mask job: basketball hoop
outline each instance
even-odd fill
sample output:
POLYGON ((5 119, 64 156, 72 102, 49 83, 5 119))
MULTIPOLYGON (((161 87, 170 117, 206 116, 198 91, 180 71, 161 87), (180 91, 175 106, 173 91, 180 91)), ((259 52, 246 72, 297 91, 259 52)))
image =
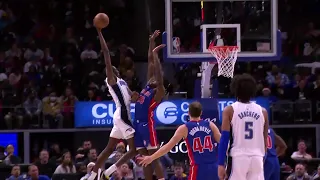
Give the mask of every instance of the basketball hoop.
POLYGON ((211 42, 208 49, 215 58, 216 58, 218 66, 218 76, 222 75, 222 76, 230 78, 234 77, 233 76, 234 69, 235 63, 237 59, 237 55, 239 51, 239 48, 236 46, 214 46, 213 42, 212 44, 211 42))

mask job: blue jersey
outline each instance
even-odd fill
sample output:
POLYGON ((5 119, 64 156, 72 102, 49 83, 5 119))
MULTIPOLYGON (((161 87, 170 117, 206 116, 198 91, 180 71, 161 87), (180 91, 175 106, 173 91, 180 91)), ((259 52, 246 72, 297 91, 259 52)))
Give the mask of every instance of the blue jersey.
POLYGON ((275 142, 275 134, 272 128, 269 128, 268 130, 267 145, 267 157, 277 157, 275 142))
POLYGON ((148 85, 140 92, 139 97, 136 103, 135 104, 135 116, 134 121, 137 123, 154 123, 153 114, 153 112, 158 105, 158 103, 154 101, 155 89, 156 88, 152 88, 148 85))
POLYGON ((214 140, 214 136, 209 123, 210 122, 202 120, 200 121, 190 121, 186 123, 186 125, 188 129, 188 134, 185 140, 187 145, 189 160, 190 158, 190 165, 211 164, 215 164, 217 160, 217 153, 216 144, 214 140))

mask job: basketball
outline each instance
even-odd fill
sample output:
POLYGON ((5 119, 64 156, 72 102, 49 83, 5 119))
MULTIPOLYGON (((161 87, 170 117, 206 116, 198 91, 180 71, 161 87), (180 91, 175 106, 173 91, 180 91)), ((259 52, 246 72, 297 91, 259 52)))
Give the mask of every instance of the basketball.
POLYGON ((98 13, 95 17, 93 21, 94 22, 94 26, 100 29, 107 27, 109 23, 109 17, 104 13, 98 13))

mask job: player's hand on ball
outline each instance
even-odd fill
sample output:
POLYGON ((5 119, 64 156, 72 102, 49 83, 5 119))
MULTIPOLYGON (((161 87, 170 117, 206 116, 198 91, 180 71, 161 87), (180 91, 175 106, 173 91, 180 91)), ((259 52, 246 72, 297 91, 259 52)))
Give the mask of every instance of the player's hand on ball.
POLYGON ((160 30, 155 30, 153 34, 149 36, 149 41, 154 41, 160 34, 160 30))
POLYGON ((139 97, 139 93, 135 91, 133 91, 131 97, 131 102, 136 102, 137 101, 139 97))
POLYGON ((225 180, 226 176, 226 171, 224 166, 220 166, 219 164, 218 169, 218 176, 220 180, 225 180))
POLYGON ((150 164, 152 163, 153 159, 152 160, 151 156, 143 156, 141 157, 137 157, 137 159, 140 165, 144 167, 145 167, 150 164))
POLYGON ((109 18, 106 14, 102 13, 98 13, 93 20, 93 23, 95 27, 96 27, 98 31, 102 31, 100 30, 108 26, 109 24, 109 18))

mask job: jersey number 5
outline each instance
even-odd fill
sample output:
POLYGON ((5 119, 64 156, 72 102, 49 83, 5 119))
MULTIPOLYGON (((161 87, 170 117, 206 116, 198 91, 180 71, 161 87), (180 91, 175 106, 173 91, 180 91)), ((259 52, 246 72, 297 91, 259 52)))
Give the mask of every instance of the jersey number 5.
POLYGON ((201 137, 194 138, 193 141, 193 151, 196 152, 203 153, 205 149, 208 149, 211 153, 213 150, 213 145, 212 140, 210 135, 206 136, 204 138, 203 145, 200 138, 201 137))
POLYGON ((253 138, 253 122, 245 122, 245 139, 248 139, 249 140, 253 138))

